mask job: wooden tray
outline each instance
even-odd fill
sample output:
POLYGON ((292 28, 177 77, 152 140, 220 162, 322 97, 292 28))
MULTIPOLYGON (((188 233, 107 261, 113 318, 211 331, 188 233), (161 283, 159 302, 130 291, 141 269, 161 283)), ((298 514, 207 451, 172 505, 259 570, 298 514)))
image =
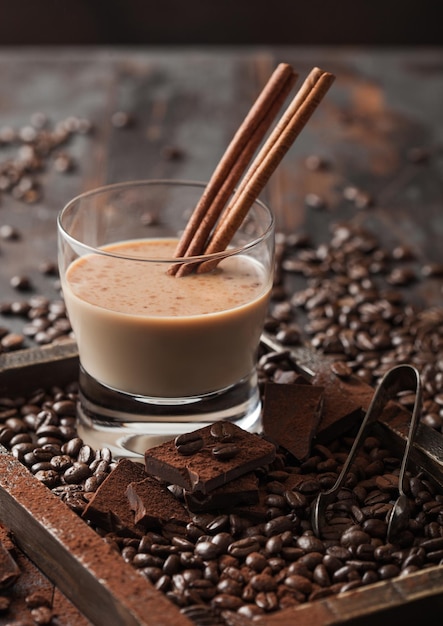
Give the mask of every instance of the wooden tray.
MULTIPOLYGON (((191 624, 170 602, 116 553, 111 553, 103 540, 7 452, 0 454, 0 522, 11 530, 19 547, 93 624, 115 626, 147 626, 191 624), (26 495, 28 488, 36 495, 31 505, 26 495), (53 519, 63 519, 54 527, 53 519), (80 544, 75 538, 85 538, 80 544)), ((403 625, 415 625, 426 615, 426 625, 441 624, 443 612, 443 566, 434 566, 406 576, 382 582, 269 615, 263 620, 252 623, 280 626, 295 624, 299 626, 326 626, 338 624, 384 624, 396 620, 403 625)), ((78 358, 75 343, 66 343, 7 354, 0 356, 0 396, 28 394, 38 388, 65 384, 76 379, 78 371, 78 358)), ((412 457, 415 464, 425 469, 436 482, 443 486, 443 436, 420 424, 412 457)), ((379 435, 390 445, 402 447, 407 429, 400 419, 378 424, 379 435)), ((310 365, 314 372, 322 371, 323 361, 313 353, 310 365)), ((240 617, 237 624, 252 624, 249 620, 240 617)))

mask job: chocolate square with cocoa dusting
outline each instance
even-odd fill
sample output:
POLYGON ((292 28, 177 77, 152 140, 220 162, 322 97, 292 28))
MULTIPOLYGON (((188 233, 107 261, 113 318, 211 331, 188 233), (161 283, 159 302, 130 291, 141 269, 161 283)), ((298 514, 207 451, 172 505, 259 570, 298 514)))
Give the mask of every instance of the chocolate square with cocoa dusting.
POLYGON ((263 424, 264 434, 293 455, 297 460, 302 461, 308 457, 322 414, 324 391, 324 387, 305 384, 282 385, 278 383, 268 383, 265 388, 263 415, 263 424))
POLYGON ((158 477, 167 483, 179 485, 189 492, 200 492, 207 493, 247 473, 272 462, 276 455, 275 445, 256 434, 250 433, 229 422, 218 422, 189 434, 189 438, 183 436, 145 451, 145 466, 147 473, 158 477))
POLYGON ((99 487, 83 511, 82 517, 86 519, 95 525, 106 530, 128 535, 139 536, 142 530, 134 522, 134 516, 129 506, 126 496, 126 489, 130 483, 143 480, 146 476, 143 465, 123 458, 116 466, 99 487))
POLYGON ((130 508, 134 513, 134 522, 145 530, 158 529, 164 522, 173 522, 184 525, 190 522, 190 518, 189 514, 185 508, 168 490, 165 485, 160 484, 155 478, 149 476, 141 481, 130 483, 127 488, 126 493, 130 508))

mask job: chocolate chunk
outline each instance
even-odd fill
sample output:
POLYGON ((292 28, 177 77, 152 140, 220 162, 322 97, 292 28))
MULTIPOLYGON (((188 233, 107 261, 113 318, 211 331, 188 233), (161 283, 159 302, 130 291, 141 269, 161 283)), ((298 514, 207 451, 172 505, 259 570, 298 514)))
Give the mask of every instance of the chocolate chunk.
POLYGON ((263 416, 263 427, 265 435, 292 454, 296 459, 301 461, 309 455, 312 441, 316 433, 320 420, 322 412, 324 390, 323 386, 305 385, 283 385, 276 383, 267 383, 265 390, 263 416))
POLYGON ((184 493, 185 502, 190 511, 195 513, 219 509, 225 511, 240 505, 249 505, 256 504, 259 498, 258 485, 258 478, 252 471, 220 487, 215 489, 208 494, 204 494, 200 492, 190 493, 186 491, 184 493))
POLYGON ((251 504, 240 504, 234 507, 231 512, 235 515, 245 519, 252 523, 264 523, 268 518, 268 507, 266 503, 267 494, 266 490, 262 488, 259 491, 258 501, 251 504))
POLYGON ((12 585, 19 576, 20 574, 20 570, 17 564, 1 541, 0 542, 0 589, 3 589, 12 585))
POLYGON ((204 441, 204 447, 193 456, 185 457, 178 453, 173 440, 147 450, 145 454, 145 464, 147 473, 156 476, 168 483, 176 484, 191 492, 199 491, 206 493, 261 466, 266 465, 274 460, 276 452, 275 446, 257 435, 248 432, 233 424, 232 442, 237 446, 238 452, 234 457, 227 460, 218 460, 212 454, 212 449, 217 442, 211 434, 211 426, 204 427, 197 431, 204 441))
POLYGON ((95 525, 107 530, 129 535, 140 535, 141 531, 134 523, 134 517, 126 498, 126 489, 130 483, 145 479, 146 475, 142 465, 126 459, 122 459, 99 487, 81 515, 95 525))
POLYGON ((346 432, 355 424, 360 422, 362 415, 362 411, 366 411, 369 406, 373 393, 373 389, 355 377, 350 377, 345 380, 337 377, 330 369, 325 367, 315 374, 312 380, 312 385, 319 385, 324 387, 324 404, 322 416, 317 433, 317 440, 321 443, 327 443, 346 432))
POLYGON ((155 479, 149 476, 140 481, 130 483, 126 490, 126 495, 131 509, 134 513, 134 522, 145 530, 158 529, 164 522, 174 522, 185 525, 190 521, 189 515, 185 508, 168 490, 165 486, 161 484, 155 479))

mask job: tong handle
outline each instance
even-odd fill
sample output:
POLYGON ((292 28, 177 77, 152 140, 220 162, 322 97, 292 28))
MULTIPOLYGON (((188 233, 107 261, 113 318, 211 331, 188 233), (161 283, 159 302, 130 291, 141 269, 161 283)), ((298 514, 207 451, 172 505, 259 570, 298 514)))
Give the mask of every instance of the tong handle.
POLYGON ((419 419, 421 408, 422 396, 420 376, 416 368, 406 364, 401 364, 390 369, 383 377, 377 388, 346 460, 336 482, 331 489, 318 495, 313 505, 312 516, 312 524, 314 532, 319 537, 321 533, 321 527, 324 523, 326 506, 332 501, 344 482, 356 455, 367 435, 372 425, 382 414, 385 407, 390 400, 395 399, 399 391, 415 389, 415 402, 410 424, 409 432, 399 476, 399 493, 404 497, 404 482, 406 469, 410 451, 419 419))

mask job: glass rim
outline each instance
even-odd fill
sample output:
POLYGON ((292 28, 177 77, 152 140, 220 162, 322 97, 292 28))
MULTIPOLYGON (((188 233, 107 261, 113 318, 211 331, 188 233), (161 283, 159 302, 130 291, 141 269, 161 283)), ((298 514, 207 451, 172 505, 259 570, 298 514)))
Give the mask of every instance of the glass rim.
MULTIPOLYGON (((87 244, 72 236, 66 229, 62 222, 65 215, 75 204, 82 200, 102 194, 132 187, 144 187, 165 185, 174 186, 184 186, 205 189, 207 182, 181 179, 140 179, 132 181, 124 181, 100 186, 81 193, 70 200, 59 212, 57 218, 57 225, 60 235, 74 248, 81 247, 83 254, 96 254, 131 261, 136 261, 149 263, 186 264, 221 259, 247 251, 268 239, 273 231, 275 223, 275 217, 269 206, 261 199, 255 199, 251 206, 258 205, 269 214, 269 223, 261 235, 256 237, 243 245, 234 247, 227 247, 224 251, 184 257, 171 257, 165 258, 147 257, 117 253, 87 244)), ((139 239, 130 239, 127 241, 139 241, 139 239)), ((142 239, 155 239, 148 236, 142 239)), ((157 239, 164 239, 168 237, 159 237, 157 239)), ((106 245, 113 245, 114 241, 106 245)))

